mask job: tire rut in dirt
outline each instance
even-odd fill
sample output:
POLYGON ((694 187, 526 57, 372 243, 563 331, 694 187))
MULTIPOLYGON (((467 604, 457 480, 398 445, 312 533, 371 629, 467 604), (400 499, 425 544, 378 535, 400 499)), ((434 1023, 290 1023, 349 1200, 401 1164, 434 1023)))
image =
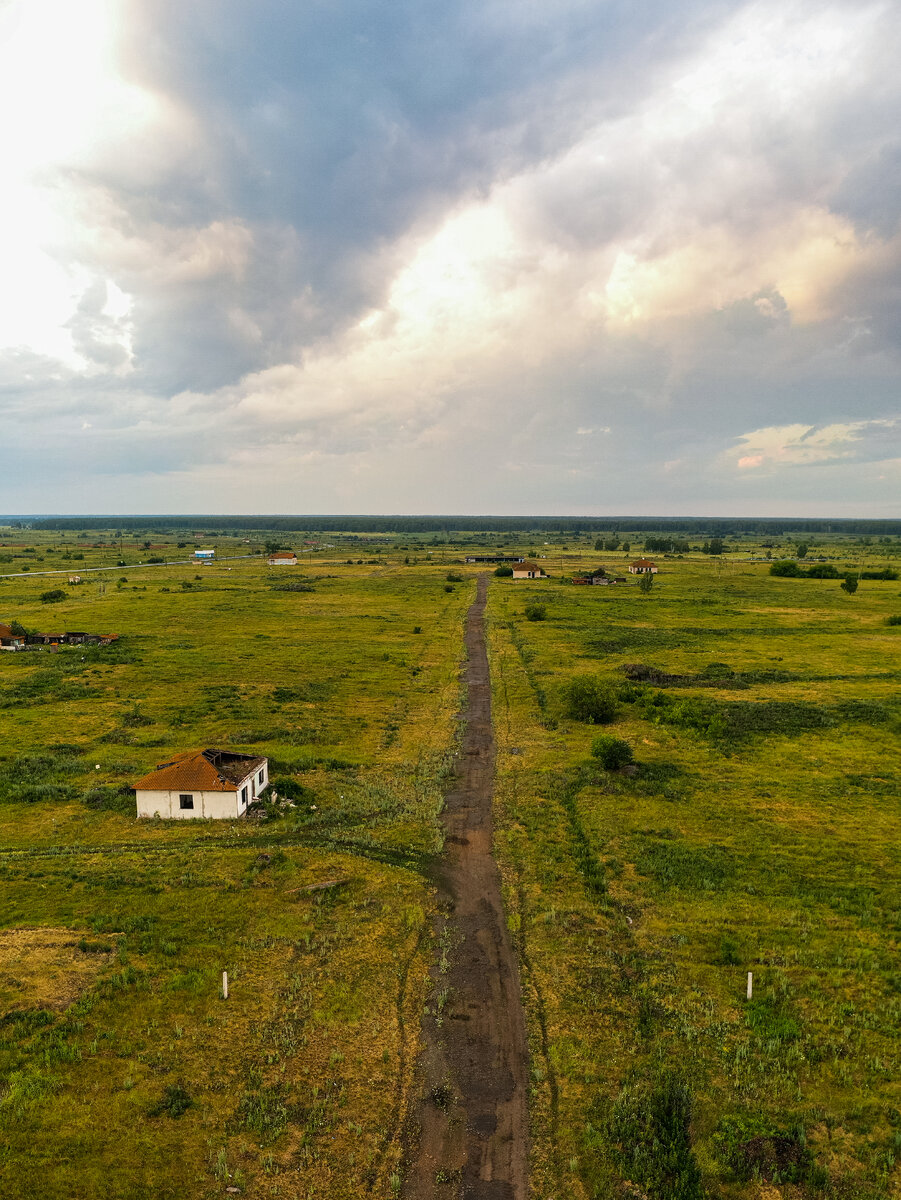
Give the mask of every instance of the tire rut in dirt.
POLYGON ((419 1079, 420 1093, 413 1107, 407 1138, 407 1166, 402 1194, 408 1200, 436 1200, 453 1196, 476 1200, 525 1200, 528 1189, 527 1043, 518 968, 504 914, 499 873, 492 851, 495 746, 492 726, 490 682, 484 626, 488 579, 479 578, 476 600, 467 614, 465 635, 467 700, 463 744, 443 813, 446 841, 437 876, 439 915, 434 929, 441 956, 432 971, 433 989, 423 1023, 419 1079))

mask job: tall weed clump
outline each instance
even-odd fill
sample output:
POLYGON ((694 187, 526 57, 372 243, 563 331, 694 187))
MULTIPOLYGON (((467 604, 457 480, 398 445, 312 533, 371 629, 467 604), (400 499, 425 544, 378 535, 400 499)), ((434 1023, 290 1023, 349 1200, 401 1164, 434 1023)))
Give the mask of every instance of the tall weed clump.
POLYGON ((650 1200, 702 1200, 703 1192, 701 1172, 692 1148, 691 1127, 693 1102, 690 1087, 679 1075, 667 1071, 651 1086, 639 1084, 623 1088, 613 1106, 608 1125, 608 1133, 619 1169, 626 1178, 644 1189, 650 1200))

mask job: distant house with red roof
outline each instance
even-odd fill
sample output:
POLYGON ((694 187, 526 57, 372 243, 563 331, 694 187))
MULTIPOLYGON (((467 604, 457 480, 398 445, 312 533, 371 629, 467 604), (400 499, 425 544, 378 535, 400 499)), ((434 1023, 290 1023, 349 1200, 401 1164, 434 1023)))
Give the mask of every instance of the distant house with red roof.
POLYGON ((132 785, 136 794, 138 817, 234 819, 245 815, 248 807, 269 783, 268 758, 216 749, 205 749, 181 753, 160 764, 151 772, 132 785))
POLYGON ((658 569, 653 561, 645 559, 640 559, 634 561, 628 568, 630 573, 635 574, 651 574, 658 573, 658 569))
POLYGON ((0 649, 10 651, 14 651, 24 649, 26 643, 26 639, 24 634, 15 633, 10 625, 6 624, 0 623, 0 649))
POLYGON ((513 565, 513 579, 535 579, 546 578, 546 574, 539 565, 528 561, 522 561, 513 565))
POLYGON ((270 554, 268 558, 268 566, 291 565, 297 565, 297 557, 295 552, 291 551, 278 551, 270 554))

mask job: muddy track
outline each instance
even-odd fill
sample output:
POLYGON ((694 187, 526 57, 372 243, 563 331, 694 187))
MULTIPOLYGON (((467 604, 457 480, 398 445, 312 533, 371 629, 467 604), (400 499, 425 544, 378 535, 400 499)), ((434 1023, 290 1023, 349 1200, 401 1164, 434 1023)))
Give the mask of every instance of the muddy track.
POLYGON ((434 927, 440 956, 432 972, 433 988, 423 1021, 418 1096, 412 1108, 407 1136, 407 1158, 403 1196, 409 1200, 525 1200, 528 1189, 527 1043, 518 967, 504 915, 499 872, 492 853, 492 810, 495 758, 489 672, 484 627, 488 579, 482 576, 465 626, 467 700, 463 744, 443 813, 447 839, 436 877, 440 914, 434 927))

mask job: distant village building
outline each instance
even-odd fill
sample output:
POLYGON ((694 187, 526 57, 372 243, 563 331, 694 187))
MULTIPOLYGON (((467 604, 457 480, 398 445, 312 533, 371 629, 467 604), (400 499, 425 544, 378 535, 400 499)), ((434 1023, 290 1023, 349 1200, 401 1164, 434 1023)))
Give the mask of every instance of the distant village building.
POLYGON ((214 749, 205 749, 182 753, 158 765, 156 769, 134 783, 138 816, 172 819, 234 819, 245 815, 248 808, 269 783, 268 758, 214 749))
POLYGON ((89 644, 106 646, 118 639, 119 634, 95 634, 78 631, 73 632, 51 633, 31 633, 27 635, 27 644, 32 645, 76 645, 89 644))
POLYGON ((26 642, 25 636, 14 632, 10 625, 0 623, 0 650, 9 651, 15 651, 24 649, 26 642))
POLYGON ((654 562, 646 559, 640 559, 634 561, 628 568, 630 573, 635 574, 651 574, 658 573, 658 569, 654 562))
POLYGON ((583 585, 606 586, 617 582, 617 579, 608 575, 603 567, 600 567, 594 571, 580 576, 574 576, 572 582, 576 585, 583 585))
POLYGON ((522 563, 524 560, 522 556, 484 555, 472 555, 465 558, 466 564, 485 563, 522 563))
POLYGON ((83 582, 81 576, 77 575, 73 575, 68 578, 69 585, 77 585, 83 582))
POLYGON ((527 561, 522 561, 513 566, 513 579, 529 579, 546 578, 546 574, 542 568, 537 564, 527 561))
POLYGON ((298 560, 295 552, 291 551, 277 551, 270 554, 268 558, 268 566, 288 565, 292 566, 297 565, 298 560))
POLYGON ((195 559, 206 561, 214 560, 215 555, 215 549, 199 549, 194 552, 195 559))

